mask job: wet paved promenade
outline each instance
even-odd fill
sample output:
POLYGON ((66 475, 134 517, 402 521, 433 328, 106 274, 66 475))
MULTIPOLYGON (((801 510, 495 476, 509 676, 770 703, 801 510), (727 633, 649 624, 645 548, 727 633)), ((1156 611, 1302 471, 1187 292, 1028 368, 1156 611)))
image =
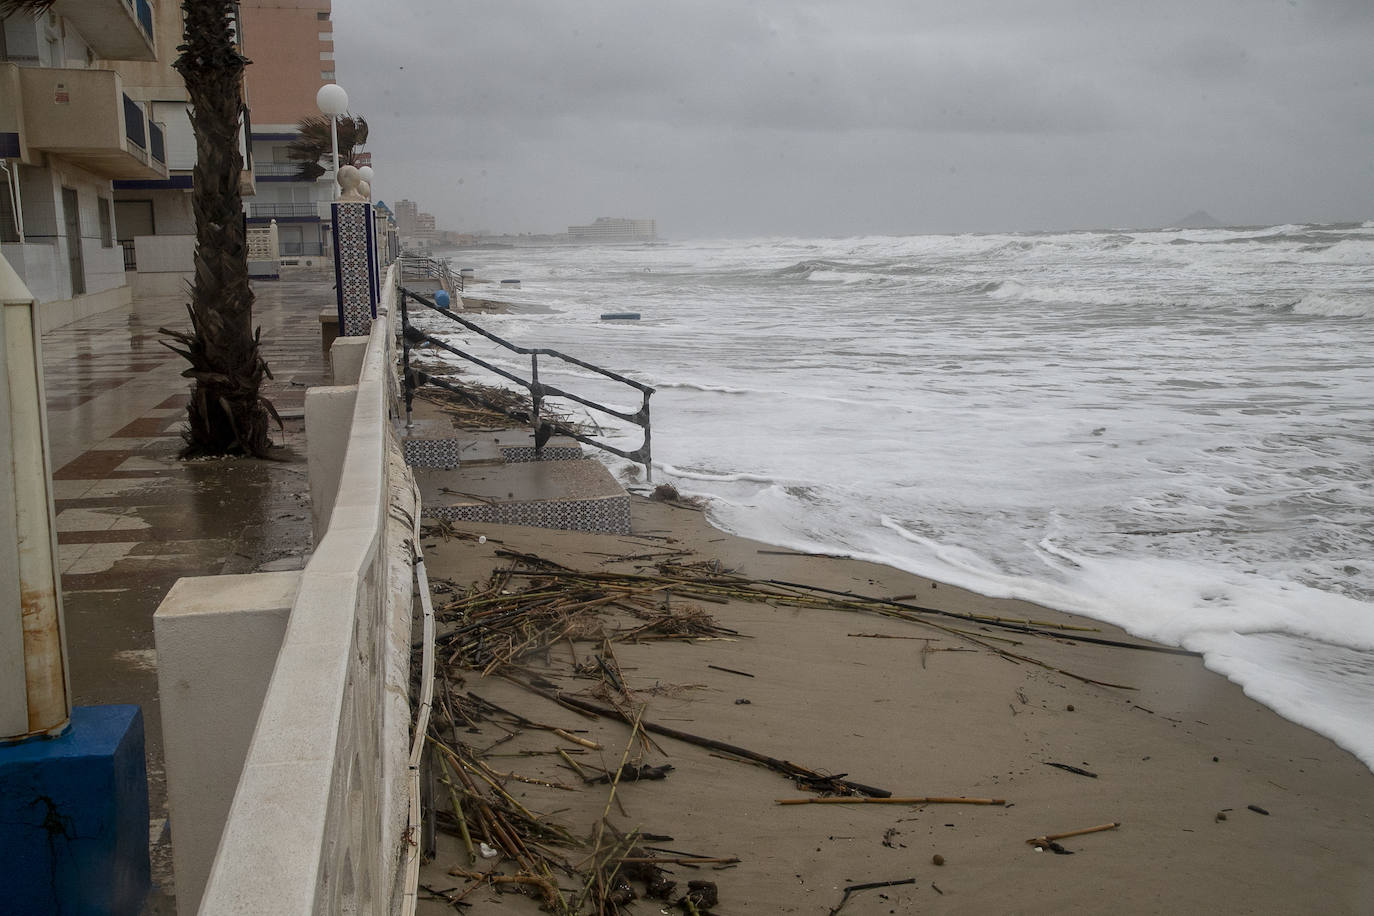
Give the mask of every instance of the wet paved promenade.
POLYGON ((43 346, 60 565, 74 705, 140 703, 147 736, 154 888, 147 912, 171 914, 171 872, 152 614, 178 577, 300 568, 312 546, 302 407, 307 387, 329 383, 329 368, 320 346, 319 309, 333 302, 332 274, 315 272, 278 282, 256 284, 255 324, 261 325, 265 356, 274 377, 263 390, 283 417, 285 430, 273 430, 274 460, 177 460, 190 381, 181 377, 186 361, 160 344, 159 327, 189 328, 184 296, 137 298, 131 307, 103 313, 43 335, 43 346))

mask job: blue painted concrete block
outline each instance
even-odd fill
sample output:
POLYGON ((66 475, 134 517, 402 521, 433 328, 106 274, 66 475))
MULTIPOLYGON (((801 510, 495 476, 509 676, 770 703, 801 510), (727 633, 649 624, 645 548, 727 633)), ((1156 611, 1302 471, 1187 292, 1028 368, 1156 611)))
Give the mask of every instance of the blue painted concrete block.
POLYGON ((0 913, 138 914, 150 887, 149 818, 142 715, 138 705, 74 707, 70 729, 60 737, 0 747, 0 892, 0 913))

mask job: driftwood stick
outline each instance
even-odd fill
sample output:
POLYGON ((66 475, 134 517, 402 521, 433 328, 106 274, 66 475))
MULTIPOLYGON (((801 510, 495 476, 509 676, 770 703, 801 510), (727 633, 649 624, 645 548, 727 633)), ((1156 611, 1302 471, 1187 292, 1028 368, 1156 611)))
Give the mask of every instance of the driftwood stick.
POLYGON ((776 799, 778 805, 827 804, 884 804, 907 805, 932 804, 958 804, 1002 806, 1006 804, 1006 799, 957 797, 880 797, 839 796, 835 797, 811 797, 776 799))
POLYGON ((828 916, 836 916, 843 909, 851 894, 860 891, 879 888, 915 884, 915 878, 910 878, 891 881, 866 883, 850 885, 844 888, 840 904, 828 911, 828 916))
POLYGON ((1055 834, 1041 836, 1029 839, 1025 842, 1031 845, 1048 846, 1051 842, 1066 838, 1110 830, 1120 826, 1120 822, 1112 822, 1106 824, 1055 834))
MULTIPOLYGON (((734 745, 689 733, 650 721, 639 720, 638 727, 643 730, 735 756, 764 766, 790 778, 801 778, 811 781, 828 781, 825 776, 794 763, 765 755, 734 745)), ((536 687, 529 683, 509 678, 513 682, 554 702, 591 714, 629 720, 616 709, 604 707, 565 693, 536 687)), ((833 784, 846 787, 868 796, 883 798, 891 795, 891 791, 837 778, 829 781, 833 784)))
POLYGON ((739 864, 742 860, 736 857, 626 857, 619 860, 621 864, 651 864, 655 865, 674 864, 739 864))

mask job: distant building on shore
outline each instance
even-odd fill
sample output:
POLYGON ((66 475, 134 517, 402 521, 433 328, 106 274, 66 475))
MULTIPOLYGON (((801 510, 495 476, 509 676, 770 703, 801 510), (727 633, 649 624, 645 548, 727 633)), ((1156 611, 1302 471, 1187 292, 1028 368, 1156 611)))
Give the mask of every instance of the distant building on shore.
POLYGON ((568 235, 574 243, 623 243, 652 242, 657 240, 656 221, 652 219, 640 219, 599 217, 590 225, 568 226, 568 235))

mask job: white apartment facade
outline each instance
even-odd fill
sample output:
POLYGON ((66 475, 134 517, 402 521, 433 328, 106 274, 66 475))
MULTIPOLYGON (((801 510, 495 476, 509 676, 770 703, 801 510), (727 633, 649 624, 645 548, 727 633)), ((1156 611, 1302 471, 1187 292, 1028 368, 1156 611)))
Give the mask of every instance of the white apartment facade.
POLYGON ((157 61, 154 0, 57 0, 51 11, 38 17, 18 13, 0 20, 0 251, 38 301, 44 330, 131 301, 120 247, 114 180, 154 181, 167 179, 167 130, 152 107, 132 93, 119 73, 108 67, 115 61, 157 61))

